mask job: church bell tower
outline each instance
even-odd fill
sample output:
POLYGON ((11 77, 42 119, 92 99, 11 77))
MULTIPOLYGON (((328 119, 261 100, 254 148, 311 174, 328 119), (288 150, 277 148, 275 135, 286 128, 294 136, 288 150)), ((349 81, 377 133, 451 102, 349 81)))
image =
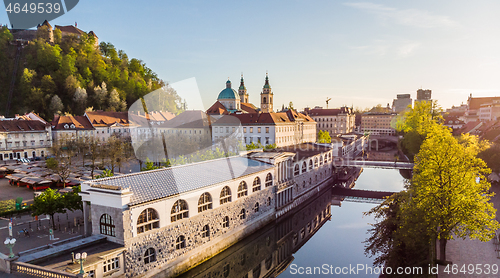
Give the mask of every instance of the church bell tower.
POLYGON ((241 76, 240 86, 238 92, 240 98, 240 102, 243 103, 248 103, 249 101, 248 102, 249 94, 248 96, 246 88, 244 84, 243 73, 241 76))
POLYGON ((264 113, 268 113, 273 112, 273 93, 271 92, 271 88, 269 84, 269 81, 267 71, 266 73, 266 77, 265 82, 261 95, 261 111, 264 113))

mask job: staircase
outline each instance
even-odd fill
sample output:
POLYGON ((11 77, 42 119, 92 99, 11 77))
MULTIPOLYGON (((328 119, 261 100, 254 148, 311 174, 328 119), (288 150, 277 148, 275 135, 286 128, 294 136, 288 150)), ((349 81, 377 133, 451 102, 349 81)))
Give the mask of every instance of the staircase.
POLYGON ((5 117, 8 117, 10 112, 10 104, 11 106, 12 97, 15 85, 15 81, 16 79, 18 66, 21 54, 22 48, 22 47, 19 43, 18 45, 15 60, 13 72, 8 95, 7 105, 5 113, 5 117))

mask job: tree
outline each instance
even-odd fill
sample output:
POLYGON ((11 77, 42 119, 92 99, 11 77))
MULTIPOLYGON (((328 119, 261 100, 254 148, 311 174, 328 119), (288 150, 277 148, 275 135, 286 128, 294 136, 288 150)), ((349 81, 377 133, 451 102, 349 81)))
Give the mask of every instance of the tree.
POLYGON ((412 109, 408 109, 398 116, 395 121, 391 124, 397 131, 405 133, 402 141, 402 145, 406 154, 413 161, 414 157, 419 151, 421 145, 427 136, 428 132, 433 129, 433 127, 443 122, 443 119, 441 115, 441 108, 438 106, 436 101, 423 101, 419 102, 416 102, 412 109))
POLYGON ((49 107, 49 108, 53 115, 54 114, 60 114, 64 107, 62 102, 60 98, 56 95, 54 95, 51 100, 49 107))
POLYGON ((46 162, 47 168, 51 170, 60 177, 61 182, 65 183, 71 173, 71 169, 72 161, 74 158, 75 151, 73 142, 70 140, 66 140, 63 138, 57 142, 54 142, 51 148, 51 152, 54 156, 54 158, 49 158, 46 162))
POLYGON ((104 103, 107 96, 107 88, 106 83, 102 82, 101 86, 98 86, 94 88, 94 101, 99 109, 103 109, 104 103))
POLYGON ((483 150, 479 153, 479 157, 485 161, 490 169, 494 172, 500 173, 500 145, 498 144, 491 144, 490 146, 483 150))
POLYGON ((331 139, 330 135, 328 131, 324 131, 320 130, 318 133, 318 140, 317 138, 318 143, 331 143, 331 139))
POLYGON ((458 140, 454 138, 448 128, 441 126, 434 126, 423 143, 415 161, 414 173, 410 191, 413 196, 410 206, 418 209, 419 213, 423 214, 421 225, 425 227, 425 231, 432 241, 439 240, 440 246, 441 261, 446 262, 446 242, 455 237, 476 239, 487 241, 495 236, 495 231, 500 228, 499 224, 495 219, 495 211, 489 199, 494 195, 489 192, 490 185, 487 180, 487 176, 490 172, 483 160, 479 159, 477 155, 481 148, 478 144, 477 138, 467 135, 458 140))
POLYGON ((33 216, 38 216, 44 214, 50 215, 53 229, 57 228, 56 227, 54 221, 54 213, 65 213, 66 211, 65 207, 66 203, 62 195, 54 190, 49 188, 42 193, 38 196, 34 198, 34 202, 31 207, 33 216))
POLYGON ((123 152, 124 147, 123 144, 123 140, 114 136, 111 136, 108 140, 106 146, 106 157, 109 158, 109 165, 110 163, 112 173, 116 172, 115 171, 115 166, 120 166, 122 162, 121 159, 123 152))
POLYGON ((73 102, 75 110, 75 114, 80 115, 85 111, 87 100, 87 94, 86 90, 81 88, 77 88, 74 94, 73 98, 73 102))
POLYGON ((81 192, 81 188, 79 184, 78 186, 75 186, 71 188, 74 189, 70 192, 66 192, 62 197, 63 197, 64 207, 72 211, 79 210, 83 210, 83 204, 81 196, 78 194, 81 192))
POLYGON ((101 156, 101 154, 100 141, 96 138, 92 136, 90 137, 89 137, 87 141, 86 141, 89 153, 89 157, 91 170, 91 176, 93 180, 94 178, 94 172, 97 167, 96 164, 97 159, 101 156))

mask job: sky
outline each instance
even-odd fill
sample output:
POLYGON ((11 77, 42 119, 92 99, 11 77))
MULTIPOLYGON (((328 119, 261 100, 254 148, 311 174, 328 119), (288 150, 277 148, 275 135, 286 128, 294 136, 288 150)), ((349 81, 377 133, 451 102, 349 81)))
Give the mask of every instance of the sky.
MULTIPOLYGON (((101 41, 110 42, 127 53, 130 58, 139 58, 164 81, 174 83, 188 79, 196 81, 202 103, 189 105, 188 109, 206 109, 212 105, 229 77, 236 89, 243 72, 251 103, 260 106, 260 95, 267 71, 274 94, 274 106, 278 109, 292 101, 295 108, 321 106, 326 107, 325 100, 330 97, 329 108, 345 105, 364 108, 392 102, 396 95, 410 93, 415 100, 417 89, 431 89, 433 98, 444 108, 466 103, 468 96, 500 96, 500 18, 497 13, 500 9, 500 1, 465 1, 461 0, 439 1, 325 1, 303 0, 273 1, 146 1, 110 0, 102 1, 86 0, 80 2, 73 10, 50 22, 53 26, 77 24, 84 31, 94 31, 101 41)), ((7 11, 3 10, 0 14, 0 24, 8 23, 7 11)))

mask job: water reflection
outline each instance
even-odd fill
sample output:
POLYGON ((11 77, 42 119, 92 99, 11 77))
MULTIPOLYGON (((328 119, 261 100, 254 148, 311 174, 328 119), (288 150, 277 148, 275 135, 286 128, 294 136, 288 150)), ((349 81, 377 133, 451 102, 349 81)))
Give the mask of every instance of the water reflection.
MULTIPOLYGON (((334 268, 360 264, 371 267, 374 260, 365 256, 363 241, 368 237, 367 232, 370 227, 369 223, 374 223, 374 218, 363 216, 363 212, 370 210, 375 204, 343 202, 338 206, 337 196, 332 196, 331 190, 327 189, 321 192, 291 214, 264 228, 251 236, 229 248, 215 257, 201 264, 180 276, 205 278, 214 277, 277 277, 281 278, 303 276, 307 275, 292 274, 299 267, 321 267, 326 265, 334 268)), ((403 189, 404 179, 397 170, 377 169, 365 169, 355 182, 354 188, 359 189, 386 191, 399 191, 403 189)), ((378 275, 362 272, 355 275, 341 275, 356 277, 378 277, 378 275)), ((313 274, 308 277, 319 277, 313 274)))
POLYGON ((316 234, 319 229, 331 218, 331 205, 332 201, 331 188, 320 192, 306 204, 290 215, 280 219, 275 223, 264 228, 250 237, 234 245, 215 257, 182 275, 179 277, 197 277, 201 278, 216 277, 276 277, 286 269, 294 259, 293 254, 298 250, 316 234))

